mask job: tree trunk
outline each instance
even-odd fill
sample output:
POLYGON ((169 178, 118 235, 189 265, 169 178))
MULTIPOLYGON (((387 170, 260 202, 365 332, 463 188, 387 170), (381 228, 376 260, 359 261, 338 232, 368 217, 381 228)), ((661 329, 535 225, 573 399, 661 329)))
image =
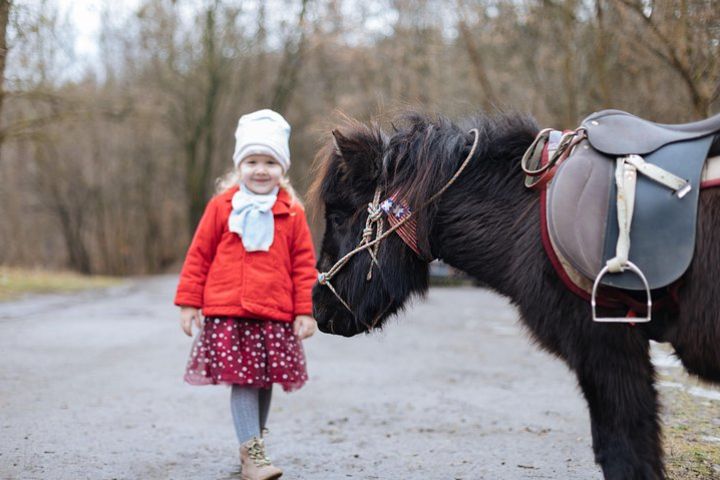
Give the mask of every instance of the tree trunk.
POLYGON ((284 54, 275 86, 271 108, 276 111, 284 113, 291 100, 294 91, 297 85, 297 79, 302 63, 306 40, 305 23, 305 19, 309 0, 302 0, 302 5, 297 24, 296 30, 300 32, 300 36, 294 49, 290 38, 288 40, 285 47, 284 54))
MULTIPOLYGON (((10 0, 0 0, 0 120, 2 117, 2 110, 4 99, 4 75, 6 64, 7 50, 7 28, 9 20, 11 5, 10 0)), ((3 136, 0 134, 0 156, 1 152, 3 136)))
POLYGON ((469 58, 476 76, 477 81, 481 88, 483 96, 481 101, 484 111, 491 111, 498 103, 494 90, 488 76, 481 51, 473 39, 472 34, 465 21, 461 18, 458 23, 458 26, 469 58))
POLYGON ((205 72, 207 84, 203 102, 204 108, 200 117, 196 120, 190 136, 185 140, 186 168, 186 190, 188 206, 188 226, 191 237, 200 219, 211 190, 210 179, 214 154, 215 138, 215 116, 217 112, 222 86, 227 80, 223 73, 227 65, 216 45, 217 23, 216 15, 218 6, 217 1, 214 7, 209 8, 206 13, 205 31, 203 37, 205 72))
POLYGON ((607 56, 609 52, 609 38, 612 34, 610 29, 606 28, 605 19, 605 11, 603 7, 603 0, 596 0, 595 6, 596 20, 596 28, 593 64, 594 77, 593 82, 596 95, 596 101, 601 105, 610 105, 612 84, 609 75, 607 64, 607 56))

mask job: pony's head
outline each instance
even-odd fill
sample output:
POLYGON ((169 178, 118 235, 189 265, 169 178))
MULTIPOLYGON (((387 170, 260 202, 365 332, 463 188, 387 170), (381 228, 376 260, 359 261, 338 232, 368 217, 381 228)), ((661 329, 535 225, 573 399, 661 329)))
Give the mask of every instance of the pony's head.
MULTIPOLYGON (((312 189, 314 199, 324 207, 325 230, 317 267, 320 272, 327 272, 339 259, 358 246, 362 238, 368 215, 368 204, 372 202, 378 186, 383 200, 387 198, 392 187, 388 154, 392 153, 392 141, 375 125, 368 126, 350 121, 345 127, 332 132, 332 138, 317 157, 319 171, 312 189)), ((380 327, 387 318, 400 310, 412 294, 426 292, 428 285, 428 265, 394 233, 382 241, 377 252, 378 265, 373 265, 371 279, 367 279, 372 260, 367 250, 360 251, 350 258, 330 280, 330 285, 316 284, 313 290, 314 315, 322 332, 351 336, 380 327)), ((385 222, 384 229, 390 228, 385 222)))
POLYGON ((411 296, 426 293, 428 286, 428 259, 441 257, 447 262, 472 274, 480 281, 488 281, 499 272, 498 262, 505 258, 514 238, 498 236, 512 217, 514 224, 520 224, 535 197, 522 186, 522 172, 516 164, 537 133, 537 126, 530 117, 516 114, 490 116, 480 115, 468 119, 460 126, 443 117, 432 118, 416 113, 408 113, 398 121, 389 137, 377 127, 355 123, 336 131, 317 159, 319 171, 312 189, 316 202, 324 205, 325 231, 317 270, 330 273, 329 282, 315 284, 313 291, 314 314, 322 331, 349 336, 381 327, 388 317, 402 309, 411 296), (394 232, 381 241, 371 280, 366 279, 373 260, 366 249, 344 258, 360 244, 368 217, 368 206, 378 192, 380 201, 391 197, 413 212, 416 229, 411 248, 394 232))

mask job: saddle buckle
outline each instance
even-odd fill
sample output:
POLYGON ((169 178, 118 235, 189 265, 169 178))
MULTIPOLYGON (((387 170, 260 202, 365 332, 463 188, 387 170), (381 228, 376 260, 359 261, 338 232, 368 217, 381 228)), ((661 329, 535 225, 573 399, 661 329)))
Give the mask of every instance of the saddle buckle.
POLYGON ((652 303, 650 288, 646 278, 642 271, 632 262, 628 261, 622 266, 622 271, 628 270, 636 274, 641 280, 645 288, 647 299, 647 312, 645 317, 598 317, 596 311, 596 296, 600 281, 605 274, 609 273, 609 266, 605 265, 598 274, 594 282, 591 297, 592 319, 594 322, 605 323, 646 323, 651 321, 652 303))
POLYGON ((688 193, 692 190, 692 186, 691 186, 690 182, 686 182, 685 186, 676 192, 676 196, 680 199, 681 199, 688 193))

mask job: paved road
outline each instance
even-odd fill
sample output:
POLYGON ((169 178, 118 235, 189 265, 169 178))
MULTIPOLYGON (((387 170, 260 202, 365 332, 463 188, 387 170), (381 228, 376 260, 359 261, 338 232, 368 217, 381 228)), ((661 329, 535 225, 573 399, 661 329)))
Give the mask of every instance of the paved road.
MULTIPOLYGON (((303 390, 289 395, 276 392, 270 416, 269 452, 290 479, 537 479, 589 480, 602 478, 592 459, 588 416, 573 378, 564 365, 531 345, 517 323, 515 311, 504 299, 482 290, 467 288, 432 289, 426 301, 417 304, 380 334, 349 339, 319 335, 306 342, 311 380, 303 390)), ((177 310, 171 305, 175 276, 145 278, 112 290, 68 296, 37 297, 0 306, 0 479, 236 479, 237 453, 229 413, 229 390, 225 387, 190 387, 180 381, 191 342, 177 328, 177 310)))

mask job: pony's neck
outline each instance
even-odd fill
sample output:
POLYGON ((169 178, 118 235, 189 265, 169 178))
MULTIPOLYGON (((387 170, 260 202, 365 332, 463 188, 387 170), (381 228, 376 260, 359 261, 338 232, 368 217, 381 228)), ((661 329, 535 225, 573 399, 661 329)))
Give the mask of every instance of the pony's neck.
POLYGON ((434 253, 446 263, 467 273, 482 283, 505 295, 515 298, 522 293, 517 281, 518 275, 526 276, 534 273, 541 274, 544 256, 540 239, 539 212, 539 198, 537 193, 525 189, 519 165, 508 158, 508 162, 494 162, 496 171, 490 171, 484 166, 476 166, 472 175, 458 188, 450 188, 444 195, 434 222, 431 240, 434 253))

